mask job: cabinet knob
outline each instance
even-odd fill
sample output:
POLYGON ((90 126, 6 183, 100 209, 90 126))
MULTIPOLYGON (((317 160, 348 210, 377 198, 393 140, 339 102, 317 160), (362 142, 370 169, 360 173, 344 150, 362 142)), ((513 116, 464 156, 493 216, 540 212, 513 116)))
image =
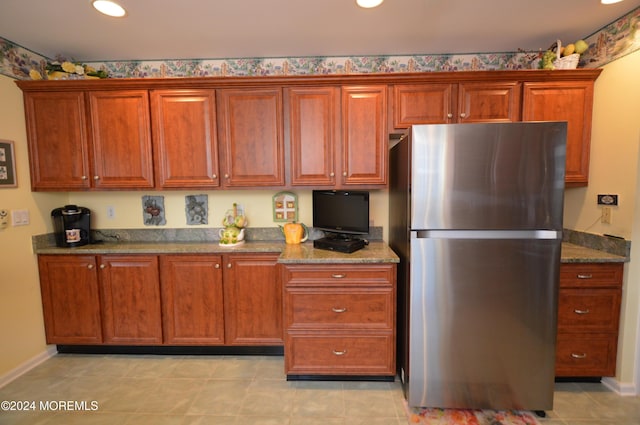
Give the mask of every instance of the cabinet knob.
POLYGON ((578 309, 574 309, 574 313, 582 315, 590 313, 590 311, 589 309, 583 310, 578 309))
POLYGON ((345 177, 347 176, 347 172, 345 170, 343 173, 344 178, 345 177))
POLYGON ((224 174, 224 178, 228 179, 230 177, 229 174, 224 174))
POLYGON ((329 175, 331 176, 329 177, 334 177, 335 175, 334 171, 333 173, 332 171, 329 175))
POLYGON ((90 264, 86 267, 91 270, 94 268, 94 265, 92 264, 90 264))
POLYGON ((346 348, 345 350, 333 350, 333 354, 337 356, 342 356, 346 354, 347 352, 346 348))
POLYGON ((452 113, 448 113, 447 116, 447 118, 452 118, 453 116, 453 114, 452 113))
POLYGON ((99 268, 101 269, 105 269, 106 268, 105 264, 100 264, 99 268))
POLYGON ((220 268, 220 264, 216 263, 218 264, 215 264, 214 268, 215 266, 215 269, 219 269, 220 268))
POLYGON ((466 113, 462 112, 464 113, 460 113, 460 117, 463 118, 467 117, 466 116, 466 113))
POLYGON ((215 179, 213 180, 217 179, 217 175, 215 174, 213 174, 212 177, 212 179, 215 179))
POLYGON ((93 177, 94 180, 99 180, 99 176, 96 175, 94 176, 93 177))
POLYGON ((87 180, 88 179, 86 175, 82 175, 84 176, 81 176, 82 181, 83 180, 87 180))
POLYGON ((571 356, 572 358, 579 359, 583 359, 587 357, 587 354, 585 353, 577 354, 579 353, 572 353, 571 356))
POLYGON ((577 277, 579 279, 589 279, 593 278, 593 275, 591 274, 578 274, 577 277))
POLYGON ((338 313, 343 313, 347 311, 347 308, 339 308, 333 307, 332 310, 333 312, 338 313))
POLYGON ((230 263, 228 263, 227 266, 228 269, 231 269, 232 268, 232 264, 230 263))

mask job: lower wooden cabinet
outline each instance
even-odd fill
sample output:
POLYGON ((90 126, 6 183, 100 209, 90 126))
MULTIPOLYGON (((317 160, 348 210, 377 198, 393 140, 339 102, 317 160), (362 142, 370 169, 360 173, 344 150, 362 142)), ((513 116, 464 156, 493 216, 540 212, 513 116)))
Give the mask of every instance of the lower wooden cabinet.
POLYGON ((162 343, 161 306, 157 255, 106 255, 98 257, 99 265, 103 330, 103 343, 118 345, 154 345, 162 343))
POLYGON ((391 376, 395 375, 396 328, 395 323, 396 285, 396 264, 289 264, 283 266, 285 338, 285 370, 288 375, 364 375, 391 376))
POLYGON ((558 331, 556 353, 556 377, 585 377, 614 376, 616 371, 616 362, 623 270, 623 263, 567 263, 560 266, 560 288, 558 306, 558 331))
POLYGON ((42 255, 38 257, 47 343, 71 345, 236 345, 251 346, 262 345, 277 346, 283 344, 282 309, 282 289, 277 263, 278 254, 248 254, 220 255, 42 255))
POLYGON ((92 255, 75 255, 71 256, 51 255, 39 255, 38 260, 46 338, 46 342, 50 344, 97 344, 102 343, 102 328, 100 300, 96 257, 92 255))
POLYGON ((224 344, 224 315, 222 265, 222 255, 161 255, 160 260, 160 278, 162 297, 162 309, 164 340, 165 344, 180 345, 199 345, 203 344, 220 345, 224 344))

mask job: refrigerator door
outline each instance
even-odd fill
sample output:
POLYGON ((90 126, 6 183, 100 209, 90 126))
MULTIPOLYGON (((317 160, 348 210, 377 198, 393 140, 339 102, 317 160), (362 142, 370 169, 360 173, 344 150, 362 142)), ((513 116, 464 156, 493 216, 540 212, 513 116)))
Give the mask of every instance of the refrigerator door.
POLYGON ((406 384, 408 405, 450 408, 473 408, 547 410, 553 406, 557 289, 560 254, 560 240, 554 237, 555 232, 537 234, 538 239, 526 239, 521 232, 511 236, 506 232, 490 233, 480 240, 480 232, 452 237, 448 233, 411 232, 410 289, 410 325, 409 372, 406 384))
POLYGON ((523 122, 513 123, 431 125, 414 126, 411 131, 412 145, 411 172, 411 229, 561 229, 562 223, 566 136, 566 122, 523 122))

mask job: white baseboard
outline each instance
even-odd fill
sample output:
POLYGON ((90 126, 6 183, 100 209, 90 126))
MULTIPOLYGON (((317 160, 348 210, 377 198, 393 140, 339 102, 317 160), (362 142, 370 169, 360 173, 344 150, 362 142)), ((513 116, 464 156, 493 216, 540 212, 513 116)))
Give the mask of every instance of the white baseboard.
POLYGON ((48 345, 46 350, 30 359, 12 370, 1 376, 0 377, 0 388, 3 387, 40 364, 57 354, 57 350, 55 345, 48 345))
POLYGON ((634 383, 624 383, 620 382, 614 378, 608 377, 604 377, 601 381, 603 385, 604 385, 611 390, 622 396, 634 396, 638 395, 638 391, 634 383))

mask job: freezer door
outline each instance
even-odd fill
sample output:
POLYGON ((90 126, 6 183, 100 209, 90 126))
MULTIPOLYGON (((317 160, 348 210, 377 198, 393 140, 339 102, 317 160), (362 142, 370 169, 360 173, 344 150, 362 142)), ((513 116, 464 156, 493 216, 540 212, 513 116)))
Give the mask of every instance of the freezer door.
POLYGON ((523 123, 461 124, 445 125, 424 125, 412 127, 411 190, 411 229, 562 229, 566 133, 566 122, 529 122, 523 123))
POLYGON ((557 290, 559 271, 560 241, 556 239, 512 239, 418 238, 416 232, 411 233, 409 370, 406 386, 409 405, 449 408, 550 410, 553 405, 555 346, 557 312, 557 290))

